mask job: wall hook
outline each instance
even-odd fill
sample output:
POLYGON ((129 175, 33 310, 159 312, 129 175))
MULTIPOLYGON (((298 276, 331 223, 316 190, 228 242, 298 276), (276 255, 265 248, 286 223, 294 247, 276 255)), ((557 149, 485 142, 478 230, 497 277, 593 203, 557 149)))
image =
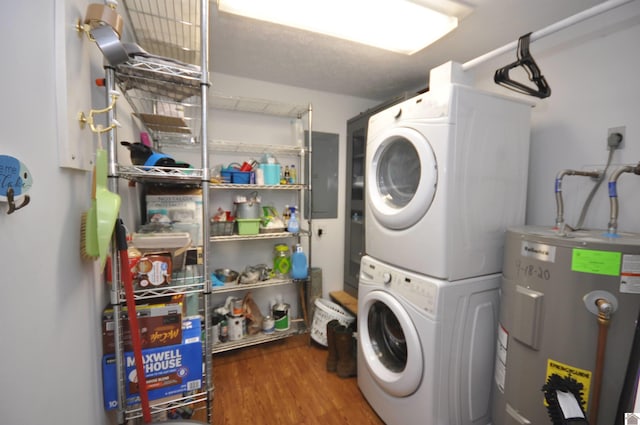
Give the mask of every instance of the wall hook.
POLYGON ((83 112, 78 112, 78 120, 82 129, 87 124, 89 124, 91 131, 95 133, 99 134, 110 131, 118 125, 117 121, 113 120, 112 124, 106 127, 98 126, 96 127, 94 124, 94 114, 106 113, 114 109, 117 99, 119 94, 115 91, 111 91, 111 101, 110 105, 105 108, 101 109, 90 109, 88 116, 83 112))
POLYGON ((18 210, 24 207, 29 204, 30 200, 30 199, 29 195, 25 195, 23 200, 21 204, 18 206, 16 206, 14 196, 14 191, 12 187, 8 188, 6 196, 7 196, 7 200, 9 207, 7 214, 11 214, 17 210, 18 210))

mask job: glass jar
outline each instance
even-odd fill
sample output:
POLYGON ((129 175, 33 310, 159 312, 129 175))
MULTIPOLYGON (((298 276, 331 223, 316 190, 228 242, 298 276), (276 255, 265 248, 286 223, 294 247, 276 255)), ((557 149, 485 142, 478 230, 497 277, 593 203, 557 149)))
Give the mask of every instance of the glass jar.
POLYGON ((284 244, 275 244, 274 251, 273 270, 276 276, 277 277, 282 278, 287 277, 290 271, 291 267, 290 254, 288 245, 284 244))

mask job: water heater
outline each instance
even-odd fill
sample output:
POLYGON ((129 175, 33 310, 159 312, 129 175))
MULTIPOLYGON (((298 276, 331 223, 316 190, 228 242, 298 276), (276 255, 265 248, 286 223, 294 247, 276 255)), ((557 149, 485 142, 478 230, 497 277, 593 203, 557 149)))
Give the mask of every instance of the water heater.
POLYGON ((613 237, 604 231, 580 231, 562 235, 549 228, 526 226, 507 230, 506 238, 493 391, 492 413, 494 425, 552 424, 550 413, 562 404, 563 413, 577 417, 584 413, 585 420, 604 425, 613 425, 627 367, 640 307, 640 235, 620 233, 613 237))

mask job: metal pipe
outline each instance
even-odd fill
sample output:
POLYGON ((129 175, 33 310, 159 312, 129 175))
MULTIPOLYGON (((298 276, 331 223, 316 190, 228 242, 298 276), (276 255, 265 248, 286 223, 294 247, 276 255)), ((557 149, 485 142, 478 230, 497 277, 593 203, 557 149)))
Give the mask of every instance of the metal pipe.
POLYGON ((599 329, 597 345, 596 364, 594 376, 593 397, 589 410, 589 421, 590 425, 597 425, 597 421, 602 383, 606 346, 606 342, 608 334, 608 328, 613 310, 612 304, 604 298, 600 298, 595 301, 598 309, 598 314, 597 318, 599 329))
MULTIPOLYGON (((591 8, 571 16, 548 26, 531 34, 530 38, 530 42, 532 42, 582 21, 633 1, 634 0, 610 0, 597 5, 591 8)), ((462 64, 462 70, 466 71, 478 65, 502 54, 516 49, 519 45, 517 40, 492 51, 462 64)))
POLYGON ((562 233, 564 232, 565 223, 564 222, 564 210, 562 194, 562 180, 565 176, 570 175, 585 176, 599 179, 602 173, 598 171, 588 171, 570 170, 563 170, 558 173, 555 180, 555 194, 557 210, 555 225, 555 229, 562 233))
POLYGON ((616 170, 611 176, 608 184, 610 204, 610 217, 608 225, 608 233, 611 235, 617 235, 618 202, 617 189, 617 179, 624 173, 632 173, 640 175, 640 162, 635 166, 623 166, 616 170))

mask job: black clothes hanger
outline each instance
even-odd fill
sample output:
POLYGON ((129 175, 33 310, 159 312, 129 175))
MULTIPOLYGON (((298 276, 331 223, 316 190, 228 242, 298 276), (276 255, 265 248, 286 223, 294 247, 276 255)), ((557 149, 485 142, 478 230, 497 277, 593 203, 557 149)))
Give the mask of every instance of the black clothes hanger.
POLYGON ((520 37, 518 41, 517 61, 510 64, 497 70, 494 75, 494 82, 517 92, 541 98, 545 98, 551 95, 551 90, 529 50, 531 32, 520 37), (531 82, 535 83, 535 88, 513 80, 509 76, 509 71, 517 67, 523 67, 527 73, 531 82))

